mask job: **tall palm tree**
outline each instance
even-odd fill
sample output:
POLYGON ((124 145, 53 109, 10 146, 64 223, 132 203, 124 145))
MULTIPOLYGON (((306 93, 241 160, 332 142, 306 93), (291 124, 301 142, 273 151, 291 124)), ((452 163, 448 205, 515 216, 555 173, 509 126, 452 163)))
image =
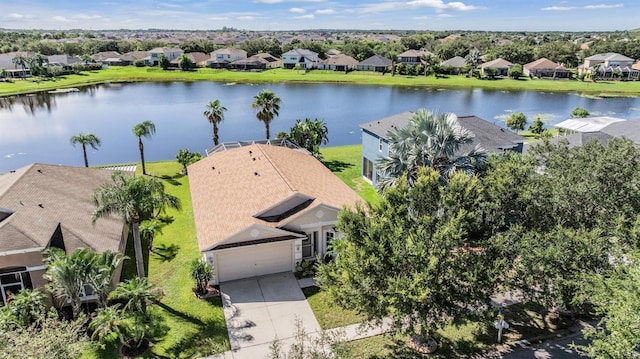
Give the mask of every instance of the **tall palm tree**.
POLYGON ((12 58, 12 64, 13 62, 14 66, 17 70, 18 66, 20 66, 22 70, 23 77, 25 73, 25 69, 29 62, 29 59, 25 56, 19 53, 12 58))
POLYGON ((96 151, 101 144, 101 141, 95 134, 91 133, 80 133, 76 135, 73 135, 70 139, 70 143, 75 147, 76 144, 81 144, 83 152, 85 167, 89 167, 88 164, 88 160, 86 148, 86 145, 90 145, 96 151))
POLYGON ((473 141, 474 134, 461 126, 455 115, 450 113, 430 112, 420 108, 413 116, 406 127, 389 131, 388 135, 390 152, 388 157, 381 160, 377 167, 381 171, 382 179, 378 184, 380 191, 395 183, 400 176, 406 176, 408 185, 413 185, 417 177, 418 169, 423 166, 429 166, 441 173, 441 180, 445 180, 458 170, 470 174, 483 168, 486 162, 487 153, 478 145, 466 154, 458 154, 461 146, 469 144, 473 141))
POLYGON ((29 58, 28 59, 28 60, 31 70, 32 75, 44 75, 45 71, 44 64, 48 63, 48 58, 42 54, 40 53, 36 53, 36 54, 29 58))
POLYGON ((228 111, 225 107, 221 105, 220 101, 216 99, 216 100, 210 102, 206 105, 206 109, 203 114, 213 126, 213 135, 212 137, 214 146, 218 145, 219 136, 218 135, 218 126, 224 119, 224 111, 228 111))
POLYGON ((469 66, 470 66, 474 69, 480 64, 482 63, 482 56, 480 52, 476 49, 472 49, 465 57, 465 63, 469 66))
POLYGON ((144 262, 139 227, 141 221, 156 217, 167 208, 173 208, 179 210, 181 206, 180 200, 176 197, 166 193, 162 182, 158 178, 137 176, 136 177, 126 176, 120 172, 114 172, 112 176, 113 183, 104 185, 94 191, 93 198, 96 208, 92 215, 92 222, 95 223, 97 219, 113 214, 120 214, 132 227, 137 273, 140 278, 145 277, 144 262))
POLYGON ((424 76, 427 76, 429 70, 434 64, 435 66, 436 59, 434 56, 428 53, 424 53, 420 58, 420 59, 424 64, 424 76))
POLYGON ((126 304, 124 305, 123 310, 137 312, 146 313, 147 304, 159 299, 159 294, 154 289, 153 285, 148 282, 146 278, 133 278, 123 282, 119 283, 115 290, 110 295, 111 299, 125 300, 126 304))
POLYGON ((143 174, 146 175, 146 170, 144 156, 144 146, 142 141, 142 137, 151 139, 150 138, 154 135, 156 131, 155 124, 151 121, 144 121, 144 122, 137 124, 133 128, 133 133, 138 139, 139 152, 140 152, 143 174))
POLYGON ((256 112, 256 117, 265 124, 266 139, 270 139, 270 123, 279 113, 281 99, 271 91, 265 89, 253 97, 254 100, 251 106, 256 112))

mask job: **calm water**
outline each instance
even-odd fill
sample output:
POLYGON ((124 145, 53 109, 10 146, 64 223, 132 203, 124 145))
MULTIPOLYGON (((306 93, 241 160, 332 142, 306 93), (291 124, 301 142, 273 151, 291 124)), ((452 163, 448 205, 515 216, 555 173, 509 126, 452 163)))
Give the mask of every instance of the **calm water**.
POLYGON ((225 84, 213 82, 177 83, 145 83, 101 86, 86 88, 79 92, 53 95, 41 94, 0 99, 0 174, 33 162, 74 165, 83 165, 82 150, 69 144, 69 137, 80 132, 93 132, 103 141, 98 151, 88 148, 89 164, 93 165, 134 162, 139 160, 137 140, 132 133, 132 126, 148 119, 156 124, 157 132, 153 139, 145 141, 145 156, 149 161, 173 159, 178 149, 183 148, 204 153, 204 149, 212 146, 211 126, 203 116, 206 102, 217 99, 228 109, 220 129, 220 141, 264 139, 264 125, 257 120, 251 107, 252 97, 264 88, 274 91, 282 100, 280 115, 272 122, 271 133, 273 138, 278 131, 287 131, 297 119, 312 118, 324 119, 329 129, 330 145, 360 144, 359 124, 404 111, 421 108, 436 109, 461 115, 476 115, 501 125, 511 112, 524 112, 532 122, 535 115, 540 114, 548 125, 564 120, 573 108, 580 106, 596 115, 608 115, 631 119, 640 118, 640 98, 595 99, 571 94, 554 94, 539 92, 509 92, 474 89, 464 90, 433 90, 429 89, 350 85, 314 84, 225 84))

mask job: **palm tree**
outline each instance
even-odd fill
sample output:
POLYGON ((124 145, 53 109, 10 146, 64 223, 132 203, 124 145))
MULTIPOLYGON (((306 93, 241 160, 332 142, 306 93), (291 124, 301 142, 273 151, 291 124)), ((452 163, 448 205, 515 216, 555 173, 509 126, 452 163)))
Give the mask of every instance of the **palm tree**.
POLYGON ((144 156, 144 146, 142 140, 143 137, 150 139, 156 132, 155 124, 151 121, 145 121, 138 124, 133 127, 133 131, 134 135, 138 138, 138 142, 141 159, 142 164, 143 174, 146 175, 146 170, 144 156))
POLYGON ((470 174, 482 168, 486 162, 486 151, 477 145, 474 149, 463 155, 458 154, 460 147, 473 142, 474 134, 461 126, 454 114, 435 112, 420 109, 413 116, 406 127, 389 131, 388 135, 390 152, 389 156, 381 160, 378 166, 383 178, 378 184, 380 191, 395 183, 400 176, 406 176, 408 185, 413 185, 417 177, 418 168, 425 166, 429 166, 440 172, 443 181, 457 171, 461 171, 470 174))
POLYGON ((428 72, 429 69, 434 65, 436 60, 435 57, 428 53, 424 53, 420 58, 423 63, 424 61, 424 76, 427 76, 428 72))
POLYGON ((73 317, 77 318, 81 311, 81 295, 89 273, 95 262, 96 258, 95 254, 86 248, 77 249, 70 257, 63 250, 53 247, 44 251, 47 270, 43 277, 49 281, 47 287, 58 301, 61 307, 69 300, 72 307, 73 317))
POLYGON ((390 51, 388 54, 389 59, 390 57, 391 63, 391 68, 392 76, 395 76, 396 70, 396 63, 398 55, 398 53, 394 51, 390 51))
POLYGON ((213 140, 214 146, 218 145, 219 136, 218 135, 218 126, 224 119, 224 111, 228 111, 225 107, 221 105, 220 101, 216 99, 216 100, 210 102, 206 105, 206 109, 203 114, 213 126, 213 140))
POLYGON ((307 117, 304 122, 298 119, 295 125, 291 128, 287 138, 295 143, 299 146, 304 148, 310 152, 316 157, 320 157, 320 145, 328 143, 328 129, 324 121, 316 119, 312 121, 307 117))
POLYGON ((270 123, 275 117, 279 115, 279 111, 280 107, 281 99, 278 97, 271 91, 264 89, 254 97, 253 96, 254 100, 251 106, 256 112, 256 117, 265 124, 266 139, 270 139, 270 123))
POLYGON ((23 77, 25 73, 25 69, 29 62, 28 58, 27 57, 19 53, 12 58, 12 64, 13 62, 14 66, 17 70, 18 66, 20 66, 22 70, 22 75, 23 77))
POLYGON ((83 152, 85 167, 89 167, 87 153, 86 149, 86 145, 90 145, 96 151, 101 144, 100 139, 96 135, 92 133, 80 133, 76 135, 73 135, 70 139, 70 143, 75 147, 76 144, 81 144, 83 152))
POLYGON ((471 66, 472 68, 476 68, 478 65, 482 63, 482 59, 480 51, 476 50, 477 49, 472 49, 465 57, 465 61, 467 65, 471 66))
POLYGON ((114 172, 112 176, 113 183, 104 185, 94 191, 93 198, 96 208, 92 215, 92 222, 95 223, 97 219, 113 214, 120 214, 132 227, 136 264, 138 277, 145 277, 144 263, 139 227, 141 221, 156 217, 167 208, 181 209, 180 201, 177 197, 167 194, 161 181, 153 177, 144 177, 138 176, 134 177, 126 176, 120 172, 114 172))
POLYGON ((36 53, 36 54, 29 58, 28 59, 28 60, 31 70, 32 75, 41 75, 45 74, 44 64, 48 62, 48 58, 40 53, 36 53), (34 73, 34 69, 35 71, 37 73, 34 73))
POLYGON ((98 298, 98 305, 103 308, 106 308, 108 304, 108 296, 113 290, 113 282, 115 271, 127 257, 117 252, 108 250, 97 256, 94 265, 90 270, 86 279, 86 284, 89 284, 98 298))
POLYGON ((158 300, 160 296, 154 289, 153 285, 148 282, 146 278, 133 278, 123 282, 119 283, 115 290, 110 295, 111 299, 123 300, 127 302, 122 309, 126 311, 146 313, 147 305, 150 303, 158 300))
POLYGON ((141 237, 147 240, 149 251, 153 250, 153 240, 156 234, 162 234, 162 229, 166 224, 155 218, 154 218, 140 222, 140 231, 141 237))

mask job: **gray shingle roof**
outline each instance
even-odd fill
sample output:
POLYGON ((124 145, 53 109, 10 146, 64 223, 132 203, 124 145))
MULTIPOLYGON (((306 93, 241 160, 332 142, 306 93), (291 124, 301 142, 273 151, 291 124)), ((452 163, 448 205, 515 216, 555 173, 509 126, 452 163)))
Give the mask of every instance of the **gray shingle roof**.
POLYGON ((380 67, 381 66, 390 66, 392 63, 392 61, 379 55, 374 55, 358 63, 358 65, 376 66, 380 67))
POLYGON ((632 61, 633 59, 617 53, 605 53, 601 54, 596 54, 589 57, 585 58, 585 60, 607 61, 620 61, 624 62, 628 61, 632 61))
POLYGON ((455 68, 459 68, 465 66, 466 66, 466 60, 463 58, 459 56, 455 56, 455 57, 449 59, 441 62, 441 66, 451 66, 455 68))
MULTIPOLYGON (((460 149, 460 153, 467 152, 472 149, 478 144, 488 152, 502 153, 503 149, 515 147, 517 143, 525 141, 523 137, 476 116, 458 116, 458 120, 462 127, 474 133, 475 137, 474 141, 460 149)), ((359 125, 362 129, 386 140, 387 134, 390 130, 405 127, 415 112, 408 111, 370 122, 359 125)))
POLYGON ((66 251, 70 253, 80 247, 87 247, 99 252, 107 250, 118 251, 124 227, 123 220, 113 216, 98 220, 94 226, 89 219, 95 207, 91 197, 94 189, 105 183, 110 183, 112 171, 102 169, 49 165, 36 163, 0 176, 0 208, 13 212, 9 216, 0 221, 0 252, 19 250, 33 250, 47 247, 59 224, 64 238, 66 251))

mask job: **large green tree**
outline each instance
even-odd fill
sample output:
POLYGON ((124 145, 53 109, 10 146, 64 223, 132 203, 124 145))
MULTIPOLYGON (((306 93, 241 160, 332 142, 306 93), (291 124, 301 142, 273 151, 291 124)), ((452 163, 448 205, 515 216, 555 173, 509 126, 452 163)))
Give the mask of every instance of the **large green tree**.
POLYGON ((486 161, 486 152, 478 146, 466 153, 459 153, 462 146, 472 144, 475 135, 461 126, 454 114, 444 113, 437 111, 431 112, 420 108, 412 117, 406 127, 394 129, 388 132, 389 150, 389 156, 381 160, 378 165, 382 178, 379 182, 379 188, 383 189, 404 176, 410 186, 417 178, 418 169, 425 166, 434 168, 441 174, 443 180, 459 171, 469 174, 473 174, 483 168, 486 161))
POLYGON ((293 127, 292 126, 288 135, 288 139, 292 141, 301 147, 309 151, 313 156, 318 157, 320 156, 320 145, 328 143, 328 129, 323 120, 316 119, 312 120, 307 117, 304 122, 298 119, 293 127))
POLYGON ((521 112, 514 112, 507 118, 506 122, 506 126, 511 129, 515 131, 521 131, 525 129, 527 122, 527 118, 525 114, 521 112))
POLYGON ((96 151, 101 144, 100 139, 96 135, 92 133, 78 133, 77 135, 73 135, 70 139, 70 143, 75 146, 77 144, 82 144, 83 155, 85 167, 89 167, 87 154, 86 147, 87 145, 91 146, 96 151))
POLYGON ((138 139, 138 145, 142 164, 143 174, 146 175, 146 171, 144 155, 144 145, 141 138, 147 138, 149 139, 155 134, 156 130, 155 124, 151 121, 144 121, 144 122, 137 124, 133 127, 133 133, 138 139))
POLYGON ((132 227, 137 273, 140 278, 145 277, 145 271, 139 227, 141 221, 157 217, 168 208, 181 209, 180 200, 176 197, 166 193, 163 183, 158 179, 153 177, 133 176, 127 176, 120 172, 114 172, 112 176, 113 183, 103 185, 94 191, 93 198, 96 208, 91 216, 93 224, 100 218, 113 214, 121 215, 132 227))
POLYGON ((493 259, 495 254, 488 241, 481 236, 474 236, 480 224, 480 204, 484 195, 478 178, 460 173, 455 174, 444 184, 436 170, 422 167, 418 172, 413 186, 408 186, 404 178, 386 189, 379 205, 345 210, 340 213, 337 227, 344 234, 334 241, 335 261, 319 266, 318 284, 343 307, 354 310, 373 320, 392 317, 396 329, 411 332, 420 331, 422 337, 426 338, 447 322, 480 314, 488 304, 489 297, 495 291, 496 269, 493 259))
POLYGON ((279 115, 281 100, 276 94, 269 90, 263 90, 253 97, 252 107, 256 112, 256 116, 258 120, 264 123, 265 127, 266 139, 270 139, 270 125, 274 118, 279 115))
POLYGON ((219 142, 218 130, 218 126, 224 119, 224 112, 227 111, 227 108, 221 105, 220 101, 218 99, 209 102, 206 106, 206 110, 202 113, 212 125, 213 129, 213 134, 212 138, 214 146, 217 146, 219 142))

